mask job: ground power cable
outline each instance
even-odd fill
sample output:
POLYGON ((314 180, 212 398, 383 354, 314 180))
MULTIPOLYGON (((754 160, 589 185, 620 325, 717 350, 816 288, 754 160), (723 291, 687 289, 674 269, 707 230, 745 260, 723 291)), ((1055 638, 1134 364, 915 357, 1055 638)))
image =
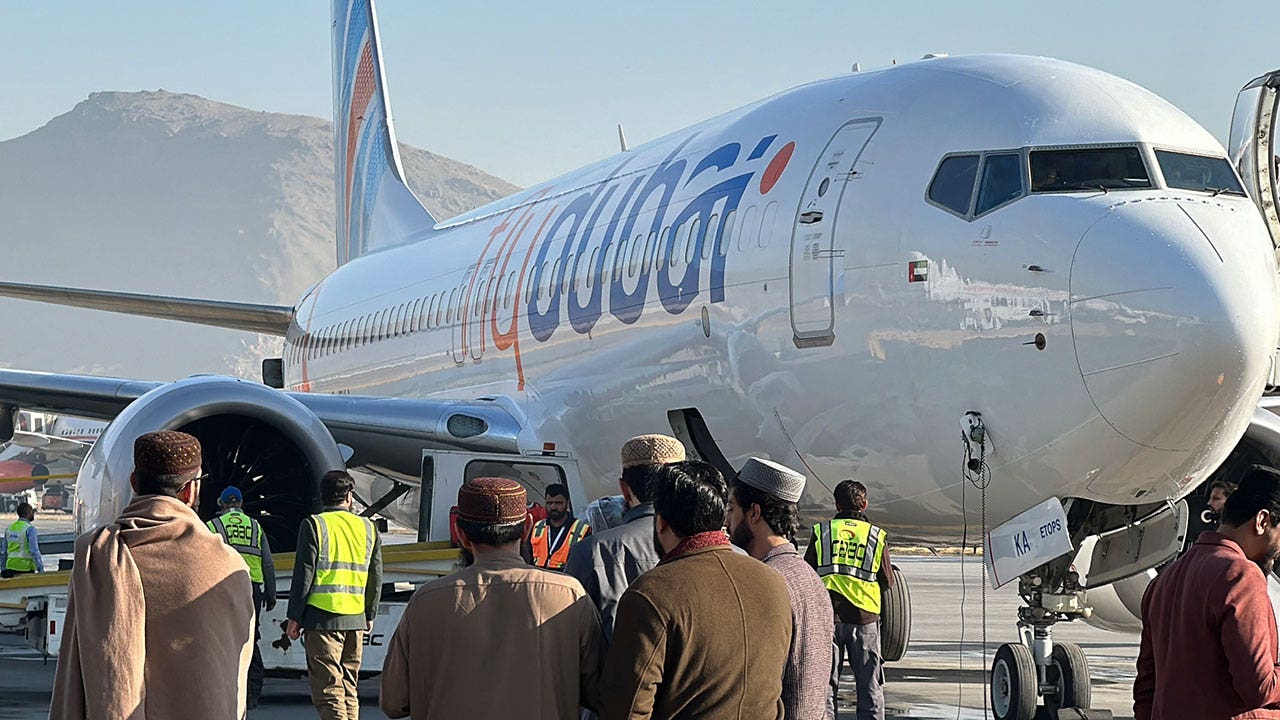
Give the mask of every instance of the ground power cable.
MULTIPOLYGON (((961 493, 963 526, 961 553, 961 622, 959 652, 960 659, 958 677, 957 720, 960 720, 963 709, 963 697, 966 619, 964 613, 967 596, 966 560, 965 555, 969 542, 967 495, 967 485, 971 483, 980 491, 980 523, 983 548, 981 589, 981 666, 979 672, 986 686, 988 647, 987 622, 987 591, 988 573, 985 543, 987 532, 987 491, 990 484, 990 468, 985 462, 985 431, 978 441, 979 453, 977 458, 973 457, 973 449, 969 434, 964 437, 961 493)), ((983 691, 983 704, 984 718, 989 714, 990 694, 983 691)))

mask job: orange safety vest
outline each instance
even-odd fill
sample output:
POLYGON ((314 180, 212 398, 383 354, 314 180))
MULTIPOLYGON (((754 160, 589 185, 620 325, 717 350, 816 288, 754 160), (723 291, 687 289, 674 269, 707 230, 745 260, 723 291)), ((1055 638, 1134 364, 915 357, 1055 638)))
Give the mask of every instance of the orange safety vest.
POLYGON ((551 541, 548 520, 540 520, 535 524, 531 537, 532 554, 535 565, 552 570, 561 570, 566 565, 571 547, 578 543, 590 533, 590 527, 587 523, 575 518, 567 529, 564 541, 552 552, 549 546, 551 541))

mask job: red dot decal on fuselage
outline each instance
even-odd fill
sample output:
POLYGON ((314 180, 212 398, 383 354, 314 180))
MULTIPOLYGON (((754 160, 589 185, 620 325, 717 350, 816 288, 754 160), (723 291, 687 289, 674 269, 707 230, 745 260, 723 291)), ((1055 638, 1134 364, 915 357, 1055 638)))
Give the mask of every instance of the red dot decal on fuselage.
POLYGON ((762 195, 767 194, 772 190, 781 176, 793 154, 795 147, 795 142, 790 142, 780 149, 766 168, 760 180, 760 191, 762 195))

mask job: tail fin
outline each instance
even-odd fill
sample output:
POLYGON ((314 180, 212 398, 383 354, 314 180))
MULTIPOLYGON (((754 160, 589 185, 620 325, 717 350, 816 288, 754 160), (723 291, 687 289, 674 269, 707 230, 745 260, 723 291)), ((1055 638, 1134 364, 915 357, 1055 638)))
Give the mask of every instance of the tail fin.
POLYGON ((339 265, 374 250, 403 242, 411 235, 431 231, 436 222, 407 187, 392 126, 375 15, 372 0, 333 0, 333 64, 337 261, 339 265))

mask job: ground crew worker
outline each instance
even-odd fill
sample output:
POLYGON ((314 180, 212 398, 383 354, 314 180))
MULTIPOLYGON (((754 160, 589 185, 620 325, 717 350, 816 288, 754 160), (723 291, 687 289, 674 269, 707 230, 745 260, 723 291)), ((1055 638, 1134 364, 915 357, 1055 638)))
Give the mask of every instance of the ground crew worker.
POLYGON ((259 646, 260 634, 260 616, 265 604, 265 609, 269 611, 276 606, 276 583, 274 563, 268 541, 259 523, 241 511, 243 500, 241 492, 237 487, 229 486, 223 490, 219 498, 220 515, 206 523, 210 530, 220 535, 223 541, 239 552, 248 567, 252 586, 255 620, 255 634, 252 660, 248 671, 247 706, 251 709, 256 707, 262 691, 265 671, 259 646))
POLYGON ((556 571, 563 570, 572 547, 590 535, 591 529, 588 523, 573 517, 567 486, 554 482, 548 486, 545 493, 547 518, 536 522, 530 536, 530 556, 533 565, 556 571))
POLYGON ((8 527, 5 533, 5 542, 0 552, 0 577, 11 578, 18 575, 39 572, 44 572, 43 561, 39 549, 37 530, 33 524, 35 513, 33 506, 24 502, 17 507, 18 519, 8 527))
POLYGON ((337 470, 326 473, 319 484, 324 511, 301 523, 291 586, 286 634, 296 641, 305 630, 304 643, 313 702, 323 720, 357 720, 359 716, 358 679, 365 633, 371 631, 380 600, 382 577, 381 542, 371 520, 351 512, 354 483, 347 471, 337 470))
POLYGON ((838 653, 833 680, 838 679, 839 668, 847 657, 855 678, 857 693, 857 716, 859 720, 884 720, 883 675, 879 623, 882 604, 882 590, 893 586, 885 531, 866 519, 867 493, 864 484, 850 479, 838 484, 834 492, 837 514, 833 520, 815 525, 805 559, 816 569, 831 597, 835 616, 835 633, 838 653))

